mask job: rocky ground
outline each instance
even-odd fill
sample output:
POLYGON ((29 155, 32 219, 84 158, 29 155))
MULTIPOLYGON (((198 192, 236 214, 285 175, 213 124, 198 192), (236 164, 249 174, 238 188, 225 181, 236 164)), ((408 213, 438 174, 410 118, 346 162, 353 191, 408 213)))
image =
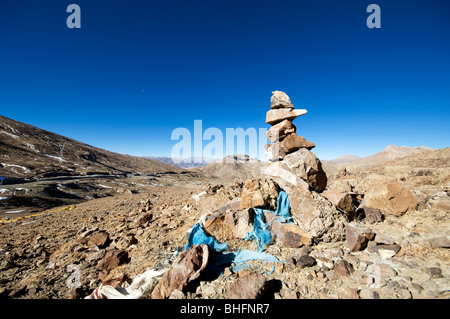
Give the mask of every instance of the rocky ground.
MULTIPOLYGON (((170 267, 176 259, 176 251, 182 251, 187 242, 188 231, 205 212, 213 211, 241 198, 243 184, 207 186, 194 181, 183 185, 158 187, 146 192, 121 194, 114 197, 101 198, 78 204, 72 211, 63 210, 25 223, 8 225, 0 228, 0 288, 0 296, 12 298, 85 298, 103 281, 125 275, 129 281, 149 268, 162 269, 170 267), (79 272, 80 287, 73 287, 74 268, 79 272), (106 253, 123 251, 124 257, 106 253)), ((263 264, 235 273, 228 270, 222 275, 211 278, 206 272, 181 293, 181 298, 229 298, 245 279, 245 286, 260 287, 245 297, 254 298, 262 295, 278 298, 448 298, 450 286, 449 217, 449 211, 438 204, 448 199, 448 192, 440 186, 434 186, 435 196, 428 196, 414 209, 400 216, 386 215, 379 221, 362 218, 354 220, 351 225, 368 228, 375 235, 364 250, 351 252, 347 239, 328 243, 324 242, 296 247, 288 247, 278 238, 264 252, 277 257, 282 263, 275 263, 274 272, 270 273, 274 263, 263 264), (442 197, 442 201, 436 201, 437 196, 442 197)), ((254 249, 254 243, 215 232, 218 240, 228 239, 230 250, 254 249)), ((341 177, 328 184, 355 183, 364 189, 365 178, 356 182, 341 177)))

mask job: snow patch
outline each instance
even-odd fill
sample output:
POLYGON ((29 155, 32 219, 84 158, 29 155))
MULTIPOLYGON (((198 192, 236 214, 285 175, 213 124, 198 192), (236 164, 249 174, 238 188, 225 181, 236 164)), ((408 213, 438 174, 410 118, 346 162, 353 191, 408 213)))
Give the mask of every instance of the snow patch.
POLYGON ((0 163, 1 164, 6 168, 7 167, 19 168, 23 170, 24 170, 25 173, 30 173, 31 171, 27 168, 26 167, 14 164, 0 163))
POLYGON ((17 139, 20 137, 18 136, 13 134, 5 131, 0 131, 0 133, 5 134, 15 139, 17 139))
POLYGON ((17 210, 15 211, 9 211, 3 212, 9 214, 13 214, 23 212, 26 210, 17 210))
POLYGON ((45 156, 59 160, 60 162, 65 161, 65 160, 60 157, 47 154, 42 154, 45 156))
POLYGON ((104 188, 111 189, 112 187, 100 184, 97 184, 98 186, 104 188))
POLYGON ((24 143, 24 145, 28 147, 34 151, 38 153, 40 153, 40 151, 36 149, 35 145, 28 143, 24 143))

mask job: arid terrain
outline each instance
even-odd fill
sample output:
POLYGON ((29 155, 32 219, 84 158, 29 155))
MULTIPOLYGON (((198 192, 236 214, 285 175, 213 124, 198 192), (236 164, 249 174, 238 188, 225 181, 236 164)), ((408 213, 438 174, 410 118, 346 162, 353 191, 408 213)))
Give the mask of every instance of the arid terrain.
MULTIPOLYGON (((348 157, 341 160, 322 162, 327 179, 323 185, 311 171, 312 164, 305 160, 306 175, 296 166, 283 166, 289 173, 268 174, 266 162, 249 163, 247 157, 237 156, 231 161, 220 161, 199 167, 184 169, 152 160, 111 153, 0 116, 0 171, 5 180, 0 189, 0 297, 5 298, 49 299, 58 298, 86 298, 103 285, 113 289, 136 284, 136 278, 150 270, 165 272, 154 285, 140 286, 140 298, 271 298, 294 299, 328 298, 371 299, 450 298, 450 148, 436 150, 390 146, 373 158, 348 157), (242 270, 228 264, 218 273, 204 266, 216 266, 213 252, 204 245, 185 249, 191 229, 201 222, 207 234, 228 245, 228 251, 255 250, 255 241, 243 239, 242 230, 251 231, 255 218, 253 207, 269 208, 269 202, 278 196, 282 187, 288 194, 295 223, 269 222, 270 214, 265 213, 272 239, 264 251, 278 261, 249 260, 242 270), (180 283, 168 278, 181 267, 188 275, 180 283), (194 258, 189 255, 195 247, 202 247, 203 251, 194 258), (265 204, 254 204, 263 198, 265 204)), ((288 153, 281 163, 292 163, 297 157, 304 148, 288 153)), ((107 290, 98 290, 96 297, 107 297, 107 290)))

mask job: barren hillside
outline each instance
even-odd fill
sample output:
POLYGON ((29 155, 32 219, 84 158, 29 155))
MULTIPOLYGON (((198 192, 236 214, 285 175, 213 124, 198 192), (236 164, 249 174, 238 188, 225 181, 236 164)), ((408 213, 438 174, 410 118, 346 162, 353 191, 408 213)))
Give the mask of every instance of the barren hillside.
POLYGON ((143 174, 169 172, 181 172, 180 168, 149 159, 114 153, 85 144, 69 138, 0 116, 0 173, 6 180, 10 178, 17 179, 38 179, 59 176, 71 176, 101 174, 143 174))

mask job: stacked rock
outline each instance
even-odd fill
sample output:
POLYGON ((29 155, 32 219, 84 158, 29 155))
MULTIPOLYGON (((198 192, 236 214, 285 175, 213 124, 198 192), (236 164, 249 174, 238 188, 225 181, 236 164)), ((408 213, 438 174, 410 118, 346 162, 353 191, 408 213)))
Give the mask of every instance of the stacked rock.
POLYGON ((267 133, 268 138, 272 144, 267 144, 265 149, 266 151, 266 157, 271 161, 276 161, 284 159, 285 156, 302 148, 309 150, 315 147, 314 143, 308 141, 303 137, 296 134, 296 128, 292 121, 296 118, 307 113, 307 110, 303 109, 295 109, 290 99, 287 94, 281 91, 273 91, 271 99, 271 110, 268 111, 266 115, 266 123, 272 125, 272 126, 267 133))

